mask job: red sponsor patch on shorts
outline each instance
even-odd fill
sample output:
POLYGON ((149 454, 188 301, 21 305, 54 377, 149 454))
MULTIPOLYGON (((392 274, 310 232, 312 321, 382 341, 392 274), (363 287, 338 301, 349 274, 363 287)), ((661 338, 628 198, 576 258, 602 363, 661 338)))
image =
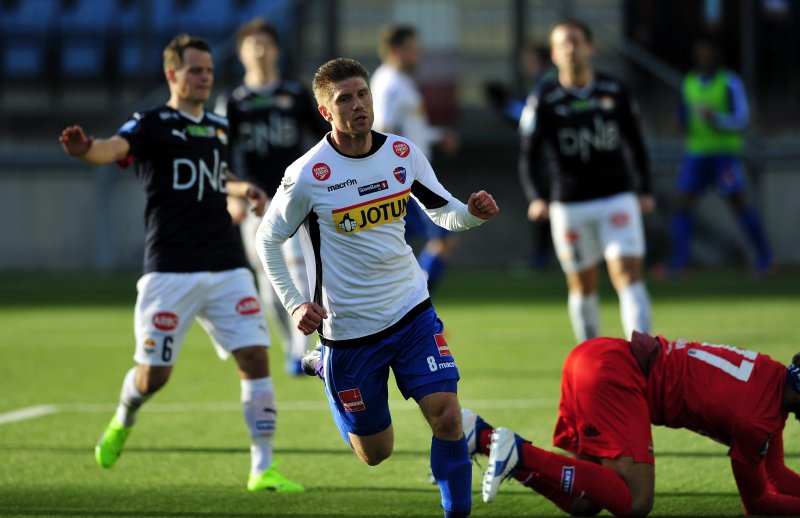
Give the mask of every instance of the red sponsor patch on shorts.
POLYGON ((179 320, 177 315, 171 312, 159 312, 154 315, 152 319, 152 323, 154 326, 156 328, 163 331, 170 331, 174 330, 177 326, 179 320))
POLYGON ((365 410, 365 404, 358 388, 351 389, 340 391, 338 393, 339 398, 347 412, 355 412, 365 410))
POLYGON ((392 146, 394 151, 397 156, 404 158, 408 156, 410 152, 410 147, 405 143, 401 141, 395 141, 392 146))
POLYGON ((443 335, 441 334, 434 334, 434 338, 437 345, 440 356, 452 356, 451 351, 450 353, 449 347, 443 335))
POLYGON ((615 213, 611 215, 610 220, 612 226, 617 227, 622 227, 627 226, 630 220, 630 215, 626 213, 615 213))
POLYGON ((580 235, 576 232, 572 230, 567 230, 564 235, 567 242, 573 244, 578 242, 580 238, 580 235))
POLYGON ((316 163, 312 168, 312 173, 315 178, 320 181, 325 181, 330 177, 331 173, 330 167, 324 163, 316 163))
POLYGON ((236 308, 237 313, 244 315, 251 315, 256 314, 260 312, 260 306, 259 302, 256 298, 252 297, 247 297, 242 299, 237 303, 236 308))

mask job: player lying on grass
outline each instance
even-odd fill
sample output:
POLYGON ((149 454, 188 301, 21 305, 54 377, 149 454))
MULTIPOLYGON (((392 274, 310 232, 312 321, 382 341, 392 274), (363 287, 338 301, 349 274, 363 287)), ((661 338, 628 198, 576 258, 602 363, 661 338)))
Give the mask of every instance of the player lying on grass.
POLYGON ((501 481, 511 476, 555 503, 561 509, 573 515, 594 515, 603 508, 617 516, 646 516, 652 508, 654 495, 654 456, 650 424, 689 429, 728 445, 732 469, 746 514, 777 515, 800 515, 800 476, 785 466, 782 434, 789 413, 800 411, 800 353, 787 368, 763 354, 730 346, 693 342, 681 339, 673 342, 635 332, 631 340, 598 337, 579 344, 568 356, 563 367, 559 415, 554 434, 554 445, 573 453, 577 459, 541 449, 505 428, 494 428, 470 410, 463 410, 463 425, 471 453, 490 455, 482 486, 483 501, 490 502, 497 494, 501 481))

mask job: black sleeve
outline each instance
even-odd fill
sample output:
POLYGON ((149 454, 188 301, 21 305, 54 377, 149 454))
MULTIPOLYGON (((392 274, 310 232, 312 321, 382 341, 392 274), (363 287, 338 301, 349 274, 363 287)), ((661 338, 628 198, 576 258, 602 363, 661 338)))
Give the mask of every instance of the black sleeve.
POLYGON ((541 103, 534 99, 528 101, 536 103, 535 116, 532 132, 528 135, 523 133, 521 137, 521 148, 518 167, 519 176, 523 191, 529 202, 542 197, 546 191, 543 176, 541 154, 545 136, 545 129, 547 122, 541 103))
POLYGON ((624 87, 620 90, 620 123, 622 135, 630 149, 633 157, 634 166, 639 179, 638 189, 640 193, 647 194, 652 194, 650 163, 648 158, 640 125, 638 107, 635 102, 624 87))
POLYGON ((117 135, 128 141, 130 147, 128 156, 142 156, 146 150, 146 129, 147 121, 146 114, 137 112, 132 115, 118 130, 117 135))

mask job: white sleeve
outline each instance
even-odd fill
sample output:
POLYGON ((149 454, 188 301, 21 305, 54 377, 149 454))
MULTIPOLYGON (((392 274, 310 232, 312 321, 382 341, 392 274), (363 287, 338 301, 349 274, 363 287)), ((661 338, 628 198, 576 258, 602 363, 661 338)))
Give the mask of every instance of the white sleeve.
POLYGON ((431 220, 438 225, 450 231, 463 231, 480 225, 486 221, 471 214, 465 204, 451 195, 438 180, 429 162, 416 146, 412 146, 414 153, 414 168, 417 174, 411 187, 411 195, 415 198, 431 220))
POLYGON ((298 290, 291 277, 281 245, 294 234, 307 217, 311 210, 309 197, 298 170, 291 168, 286 172, 282 183, 272 200, 256 234, 256 249, 264 269, 280 301, 290 314, 301 304, 308 301, 298 290))

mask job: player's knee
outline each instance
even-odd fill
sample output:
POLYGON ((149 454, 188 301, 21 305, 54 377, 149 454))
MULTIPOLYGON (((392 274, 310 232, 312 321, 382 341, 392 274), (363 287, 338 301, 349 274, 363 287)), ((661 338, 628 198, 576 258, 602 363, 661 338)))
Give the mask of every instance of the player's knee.
POLYGON ((631 512, 630 516, 633 518, 647 517, 652 510, 653 506, 653 494, 636 496, 632 497, 631 512))
POLYGON ((440 411, 434 417, 431 423, 433 434, 437 437, 447 439, 459 439, 462 433, 461 426, 461 413, 458 404, 449 404, 442 407, 440 411))
POLYGON ((381 447, 373 448, 356 452, 360 460, 369 466, 376 466, 391 456, 392 452, 392 445, 382 445, 381 447))
POLYGON ((169 379, 171 371, 171 367, 147 367, 139 371, 136 378, 136 387, 142 395, 149 395, 154 393, 164 387, 169 379))

